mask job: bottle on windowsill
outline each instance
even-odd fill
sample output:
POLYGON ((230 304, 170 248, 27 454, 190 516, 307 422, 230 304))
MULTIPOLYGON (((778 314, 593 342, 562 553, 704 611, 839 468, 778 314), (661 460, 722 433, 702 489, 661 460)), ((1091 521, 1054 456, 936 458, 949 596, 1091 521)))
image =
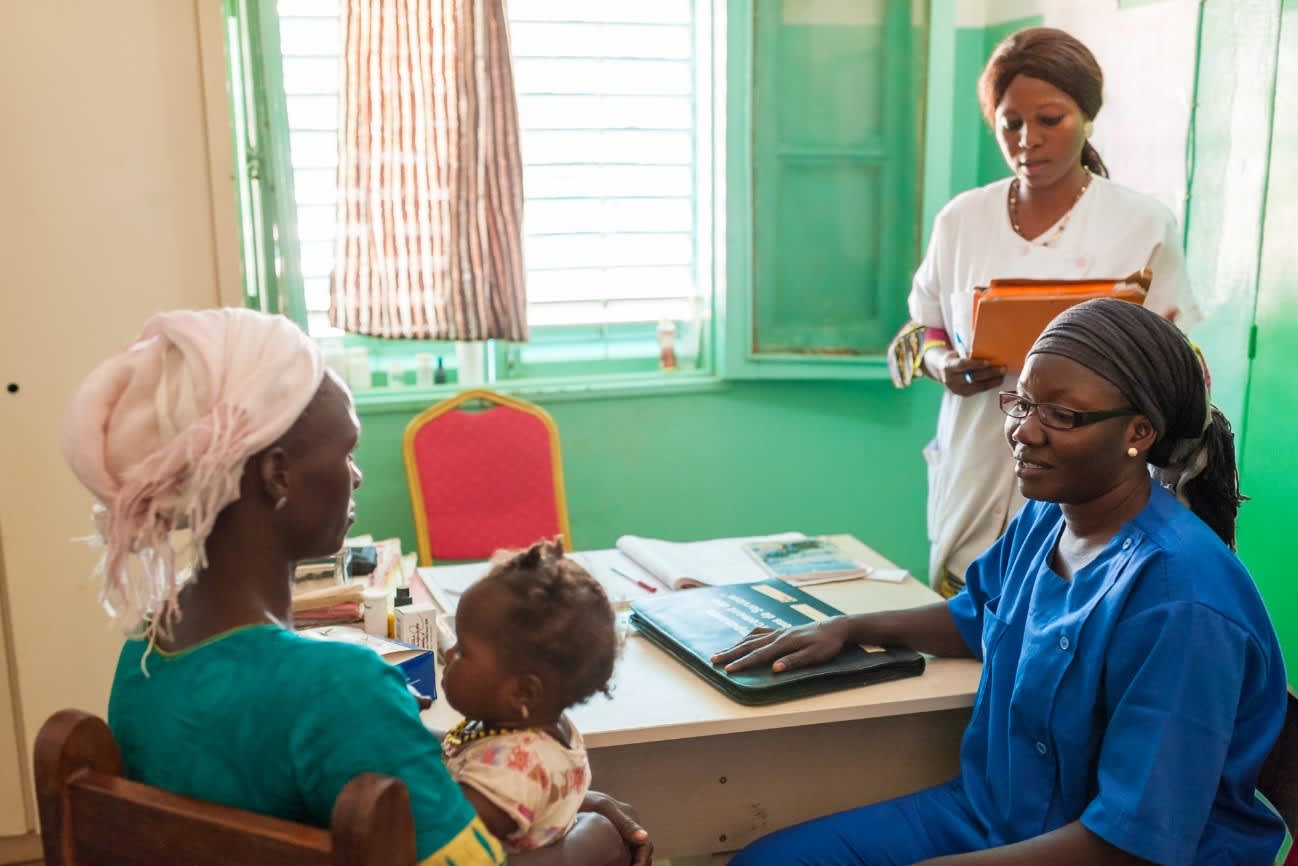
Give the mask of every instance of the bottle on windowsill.
POLYGON ((675 346, 676 324, 671 321, 665 320, 660 322, 657 328, 657 336, 659 344, 659 351, 660 369, 667 371, 674 371, 678 369, 678 364, 675 346))

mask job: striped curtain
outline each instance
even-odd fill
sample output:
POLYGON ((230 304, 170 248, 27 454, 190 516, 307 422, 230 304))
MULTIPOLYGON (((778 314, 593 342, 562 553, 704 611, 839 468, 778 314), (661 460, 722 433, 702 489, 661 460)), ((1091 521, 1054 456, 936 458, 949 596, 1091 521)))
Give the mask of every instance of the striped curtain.
POLYGON ((522 165, 504 0, 345 0, 338 217, 330 315, 333 324, 350 332, 386 337, 466 341, 493 338, 525 342, 527 333, 522 244, 522 165))

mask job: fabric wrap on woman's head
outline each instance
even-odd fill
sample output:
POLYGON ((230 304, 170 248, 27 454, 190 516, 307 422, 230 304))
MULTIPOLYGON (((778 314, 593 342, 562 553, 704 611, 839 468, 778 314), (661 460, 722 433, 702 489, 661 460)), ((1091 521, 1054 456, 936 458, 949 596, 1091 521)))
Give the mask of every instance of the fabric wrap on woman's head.
POLYGON ((79 387, 65 413, 62 446, 69 467, 96 498, 95 523, 104 548, 99 568, 104 580, 102 600, 109 614, 128 631, 149 617, 149 638, 158 628, 167 633, 178 614, 176 598, 190 571, 206 564, 204 544, 220 511, 237 498, 245 460, 281 437, 302 413, 323 381, 324 365, 319 347, 287 318, 234 308, 163 313, 150 318, 136 342, 95 369, 79 387))
POLYGON ((1199 357, 1187 339, 1174 325, 1138 304, 1112 299, 1098 299, 1076 305, 1057 316, 1037 340, 1028 354, 1054 354, 1072 359, 1114 384, 1154 427, 1158 436, 1146 459, 1154 466, 1174 470, 1173 487, 1182 500, 1185 482, 1201 472, 1206 462, 1202 436, 1213 420, 1206 376, 1199 357))

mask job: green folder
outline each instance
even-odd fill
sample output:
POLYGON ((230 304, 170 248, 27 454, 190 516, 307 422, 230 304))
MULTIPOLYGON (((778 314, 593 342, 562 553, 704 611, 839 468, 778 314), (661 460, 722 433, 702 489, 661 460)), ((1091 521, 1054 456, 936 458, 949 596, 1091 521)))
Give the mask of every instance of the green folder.
POLYGON ((712 655, 739 642, 752 628, 795 626, 838 615, 842 612, 784 581, 773 579, 754 583, 687 589, 632 602, 630 621, 642 635, 738 703, 752 705, 767 704, 830 691, 920 675, 925 668, 924 656, 908 648, 866 648, 854 645, 846 647, 837 657, 823 664, 775 674, 767 664, 731 674, 709 661, 712 655))

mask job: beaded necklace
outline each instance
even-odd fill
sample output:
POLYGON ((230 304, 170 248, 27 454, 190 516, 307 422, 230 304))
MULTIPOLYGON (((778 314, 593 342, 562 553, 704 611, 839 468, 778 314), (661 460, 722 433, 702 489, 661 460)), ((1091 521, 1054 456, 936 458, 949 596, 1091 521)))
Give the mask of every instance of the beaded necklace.
POLYGON ((480 739, 512 733, 517 733, 536 730, 535 728, 489 728, 479 722, 464 719, 444 735, 444 743, 457 748, 480 739))
MULTIPOLYGON (((1045 240, 1035 240, 1030 242, 1043 246, 1048 246, 1057 239, 1063 233, 1076 206, 1089 187, 1092 176, 1088 167, 1084 166, 1085 179, 1068 210, 1056 225, 1054 230, 1045 240)), ((1016 176, 1012 182, 1010 188, 1008 206, 1010 221, 1014 232, 1022 238, 1023 234, 1018 220, 1019 200, 1019 180, 1016 176)))

